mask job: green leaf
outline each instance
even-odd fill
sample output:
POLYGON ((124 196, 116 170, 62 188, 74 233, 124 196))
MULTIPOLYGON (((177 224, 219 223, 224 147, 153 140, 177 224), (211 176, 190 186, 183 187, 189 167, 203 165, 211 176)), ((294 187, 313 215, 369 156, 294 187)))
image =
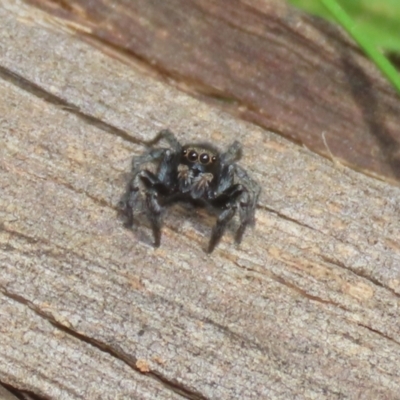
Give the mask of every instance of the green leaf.
MULTIPOLYGON (((368 36, 371 45, 384 52, 389 52, 400 53, 400 0, 341 0, 336 2, 338 2, 355 23, 356 28, 363 32, 368 36)), ((326 9, 320 0, 289 0, 292 4, 313 14, 321 16, 327 19, 334 20, 333 16, 326 9)))
MULTIPOLYGON (((393 48, 383 47, 382 42, 378 45, 377 40, 383 37, 388 38, 387 30, 388 25, 397 32, 396 36, 390 42, 390 44, 398 44, 400 53, 400 24, 386 24, 381 22, 388 19, 392 22, 394 21, 393 16, 397 17, 396 21, 400 21, 400 0, 380 0, 378 4, 377 0, 346 0, 347 7, 346 10, 335 0, 318 0, 318 7, 314 11, 315 13, 318 9, 322 14, 321 6, 325 7, 329 14, 329 18, 334 18, 353 38, 391 83, 400 95, 400 76, 398 72, 378 48, 394 52, 397 50, 393 48), (380 28, 385 25, 386 26, 385 35, 383 30, 377 38, 380 28), (357 16, 357 20, 353 19, 350 14, 357 16), (380 25, 375 24, 380 20, 380 25), (367 18, 360 18, 362 16, 369 17, 367 18), (389 11, 389 5, 391 13, 391 18, 389 11), (395 1, 399 4, 395 5, 395 1), (371 30, 373 26, 375 30, 371 30), (361 25, 364 24, 365 28, 361 25)), ((386 39, 385 45, 389 45, 389 39, 386 39)), ((307 4, 310 6, 312 2, 309 0, 307 4)), ((291 0, 299 2, 301 0, 291 0)))

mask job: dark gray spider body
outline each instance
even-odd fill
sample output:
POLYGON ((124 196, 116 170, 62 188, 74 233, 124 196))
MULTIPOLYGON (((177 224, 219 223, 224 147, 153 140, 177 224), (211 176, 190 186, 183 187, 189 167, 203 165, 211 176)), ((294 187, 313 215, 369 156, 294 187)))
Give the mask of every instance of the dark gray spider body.
POLYGON ((154 148, 141 156, 134 158, 132 176, 128 189, 121 203, 122 209, 128 218, 127 225, 132 226, 134 219, 134 211, 138 209, 138 204, 142 201, 153 232, 156 248, 160 245, 161 238, 162 216, 167 206, 177 202, 186 202, 209 209, 218 215, 216 223, 212 230, 211 237, 208 248, 208 253, 212 252, 222 236, 227 225, 237 212, 239 216, 240 224, 235 237, 237 243, 241 242, 246 227, 250 224, 254 224, 254 217, 256 205, 260 191, 259 185, 235 162, 241 158, 241 144, 236 141, 224 152, 220 153, 216 147, 207 143, 195 143, 182 146, 170 130, 162 130, 152 142, 153 146, 160 140, 164 139, 169 143, 169 148, 154 148), (157 163, 156 173, 144 168, 144 164, 151 163, 157 163))

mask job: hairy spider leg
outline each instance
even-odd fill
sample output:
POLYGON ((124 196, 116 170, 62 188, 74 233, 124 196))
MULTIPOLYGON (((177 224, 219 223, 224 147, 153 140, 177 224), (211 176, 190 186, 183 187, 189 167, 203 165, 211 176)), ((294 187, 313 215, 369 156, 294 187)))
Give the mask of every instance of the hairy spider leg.
POLYGON ((231 164, 241 159, 242 155, 242 146, 238 141, 234 141, 229 147, 226 152, 221 155, 221 162, 224 164, 231 164))
POLYGON ((211 237, 208 248, 208 253, 211 253, 220 240, 223 235, 227 225, 234 216, 238 207, 236 205, 238 197, 242 194, 244 189, 241 184, 234 184, 227 189, 216 198, 212 200, 211 204, 216 207, 224 209, 218 216, 217 221, 212 230, 211 237))
POLYGON ((261 188, 247 173, 244 169, 237 165, 235 165, 235 169, 236 175, 245 188, 239 200, 238 205, 240 224, 235 236, 235 241, 239 244, 248 225, 254 225, 255 208, 259 197, 261 188))
MULTIPOLYGON (((211 253, 220 240, 228 223, 232 219, 238 209, 240 224, 235 236, 235 242, 239 244, 248 225, 253 225, 255 210, 260 191, 260 186, 248 175, 244 169, 234 163, 227 166, 223 167, 222 175, 217 190, 217 197, 210 203, 216 207, 223 208, 224 210, 217 219, 217 223, 213 229, 209 245, 208 252, 211 253), (240 183, 241 184, 233 184, 235 173, 240 183)), ((241 155, 241 147, 238 142, 234 142, 230 149, 225 153, 230 162, 241 155)))
MULTIPOLYGON (((156 161, 164 157, 168 151, 170 155, 172 150, 165 148, 157 148, 151 150, 140 156, 136 157, 132 160, 132 172, 134 176, 140 172, 140 166, 146 163, 156 161)), ((181 146, 171 131, 166 129, 159 132, 153 140, 149 143, 153 145, 164 139, 168 142, 168 144, 172 147, 174 152, 180 153, 181 146)), ((163 159, 164 163, 165 166, 165 159, 163 159)))
POLYGON ((176 169, 179 161, 177 157, 176 153, 172 153, 170 149, 165 149, 163 158, 157 171, 157 175, 147 170, 143 170, 138 173, 139 177, 146 189, 146 206, 147 214, 153 233, 155 247, 159 247, 161 242, 162 215, 165 208, 165 200, 170 194, 173 187, 171 180, 171 170, 176 169), (176 160, 172 160, 175 156, 176 160))
POLYGON ((251 193, 249 195, 251 199, 251 205, 250 210, 254 210, 260 193, 261 188, 247 173, 244 169, 235 163, 237 161, 241 159, 242 155, 242 145, 238 141, 234 141, 233 143, 221 157, 221 162, 224 164, 232 164, 228 167, 232 169, 229 172, 233 182, 233 174, 235 173, 244 186, 248 188, 251 193))
POLYGON ((164 208, 159 204, 158 197, 158 193, 155 189, 151 189, 146 193, 146 197, 147 215, 150 222, 153 234, 154 240, 154 246, 159 248, 161 241, 162 214, 164 208))
POLYGON ((132 170, 132 178, 129 183, 128 189, 126 193, 120 202, 120 209, 124 212, 127 217, 125 224, 126 227, 131 227, 134 222, 133 212, 137 199, 139 193, 140 177, 140 166, 145 163, 155 161, 159 159, 165 155, 167 149, 154 149, 138 157, 133 160, 132 170))
POLYGON ((153 146, 162 140, 165 139, 168 143, 173 149, 175 151, 176 151, 180 150, 181 146, 175 136, 171 131, 167 129, 162 129, 164 130, 159 131, 155 138, 150 141, 145 143, 149 146, 153 146))
MULTIPOLYGON (((132 164, 132 173, 133 177, 130 182, 129 189, 126 198, 121 200, 121 206, 127 217, 126 226, 131 227, 134 222, 134 217, 133 213, 139 192, 140 182, 144 184, 147 190, 145 204, 149 220, 151 225, 156 246, 160 246, 162 221, 161 220, 163 208, 159 203, 158 198, 159 194, 168 195, 168 189, 170 173, 171 169, 175 167, 175 163, 171 163, 172 154, 171 149, 162 148, 153 149, 142 155, 133 159, 132 164), (162 159, 157 172, 157 176, 149 171, 140 169, 143 164, 156 161, 162 159)), ((165 139, 176 154, 180 154, 181 146, 171 131, 166 129, 159 132, 153 140, 147 145, 153 145, 164 139, 165 139)))
POLYGON ((150 171, 146 170, 141 170, 137 175, 138 179, 143 183, 146 188, 146 196, 145 200, 146 210, 146 214, 149 220, 152 229, 154 240, 154 245, 159 248, 161 241, 161 235, 162 217, 163 207, 159 203, 158 199, 160 194, 168 194, 168 188, 161 182, 159 180, 155 174, 150 171))
POLYGON ((242 184, 246 187, 248 191, 251 195, 250 208, 253 212, 255 210, 261 190, 261 188, 259 184, 253 179, 249 176, 247 172, 240 166, 235 164, 234 166, 236 175, 239 179, 242 184))
POLYGON ((239 201, 238 210, 239 214, 240 224, 235 236, 235 241, 238 245, 240 243, 243 237, 245 231, 248 225, 253 223, 254 215, 249 203, 251 199, 249 193, 246 191, 244 191, 239 201))
MULTIPOLYGON (((164 148, 157 148, 151 150, 140 156, 133 158, 132 163, 132 172, 133 178, 132 183, 135 182, 135 178, 140 171, 140 167, 144 164, 150 162, 156 161, 164 157, 166 153, 171 150, 164 148)), ((164 139, 168 142, 168 143, 175 151, 179 151, 181 147, 179 143, 172 132, 166 129, 160 131, 152 141, 147 143, 149 145, 153 145, 164 139)), ((135 186, 134 188, 132 184, 130 186, 131 191, 138 187, 135 186)))
POLYGON ((218 216, 218 217, 217 221, 212 230, 211 237, 207 251, 209 253, 211 253, 222 237, 225 230, 226 226, 233 217, 235 214, 236 210, 233 208, 229 208, 225 210, 218 216))
MULTIPOLYGON (((218 217, 215 225, 212 230, 208 248, 208 253, 212 252, 222 237, 228 223, 234 216, 236 212, 236 208, 233 207, 234 201, 232 204, 232 195, 235 195, 235 200, 240 193, 236 190, 238 189, 237 185, 233 185, 234 179, 234 169, 233 165, 223 165, 220 178, 215 193, 215 198, 210 201, 211 205, 216 208, 223 209, 223 210, 218 217)), ((238 142, 235 142, 221 158, 222 159, 231 158, 233 153, 237 154, 237 146, 238 142), (229 154, 229 156, 225 155, 229 154)))

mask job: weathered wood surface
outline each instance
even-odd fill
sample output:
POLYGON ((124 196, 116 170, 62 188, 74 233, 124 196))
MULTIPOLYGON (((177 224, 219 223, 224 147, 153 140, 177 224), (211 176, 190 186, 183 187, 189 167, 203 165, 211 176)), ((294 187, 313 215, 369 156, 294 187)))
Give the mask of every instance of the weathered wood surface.
POLYGON ((345 34, 335 26, 300 12, 282 0, 165 0, 74 0, 64 1, 42 0, 26 0, 62 18, 85 37, 100 45, 109 44, 114 50, 138 58, 144 65, 163 77, 171 78, 183 89, 197 94, 236 115, 279 133, 321 154, 329 155, 329 149, 337 159, 357 170, 387 179, 400 181, 400 98, 375 68, 345 34))
POLYGON ((18 398, 16 397, 4 387, 1 384, 0 387, 0 400, 18 400, 18 398))
POLYGON ((269 132, 218 111, 107 56, 57 28, 49 18, 19 2, 1 0, 0 7, 0 93, 0 227, 0 382, 51 399, 292 399, 400 399, 400 246, 399 203, 400 189, 334 164, 269 132), (124 175, 129 169, 131 157, 144 151, 142 143, 162 128, 170 127, 183 141, 201 138, 227 145, 235 136, 245 147, 244 165, 263 186, 255 230, 249 232, 240 248, 236 248, 229 233, 211 256, 204 253, 213 220, 205 214, 177 208, 167 215, 161 248, 155 250, 150 246, 151 236, 146 226, 128 232, 116 217, 116 205, 124 188, 124 175))

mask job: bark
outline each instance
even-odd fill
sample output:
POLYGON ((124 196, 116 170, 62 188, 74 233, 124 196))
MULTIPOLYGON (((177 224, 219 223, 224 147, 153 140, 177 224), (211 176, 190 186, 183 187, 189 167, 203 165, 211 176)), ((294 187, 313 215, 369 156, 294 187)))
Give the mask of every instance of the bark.
POLYGON ((329 161, 270 132, 218 110, 80 41, 56 20, 18 2, 3 0, 0 6, 0 116, 0 333, 0 381, 4 384, 45 399, 289 399, 293 398, 322 399, 348 398, 397 399, 400 392, 400 302, 399 189, 329 161), (125 186, 132 156, 144 152, 147 141, 168 126, 183 141, 207 140, 225 147, 235 138, 245 146, 242 164, 263 187, 256 216, 256 228, 247 233, 240 248, 235 246, 230 231, 212 255, 204 253, 214 219, 205 212, 175 206, 166 216, 161 248, 153 250, 150 230, 144 224, 127 231, 117 216, 117 204, 125 186))
POLYGON ((237 116, 274 131, 321 154, 329 157, 331 153, 344 164, 382 179, 400 182, 400 105, 399 96, 371 62, 367 60, 358 48, 339 28, 320 19, 302 13, 281 0, 230 0, 228 7, 225 1, 205 0, 90 0, 53 1, 49 0, 27 0, 51 13, 63 18, 64 22, 93 43, 117 54, 140 60, 143 67, 183 89, 237 116))

